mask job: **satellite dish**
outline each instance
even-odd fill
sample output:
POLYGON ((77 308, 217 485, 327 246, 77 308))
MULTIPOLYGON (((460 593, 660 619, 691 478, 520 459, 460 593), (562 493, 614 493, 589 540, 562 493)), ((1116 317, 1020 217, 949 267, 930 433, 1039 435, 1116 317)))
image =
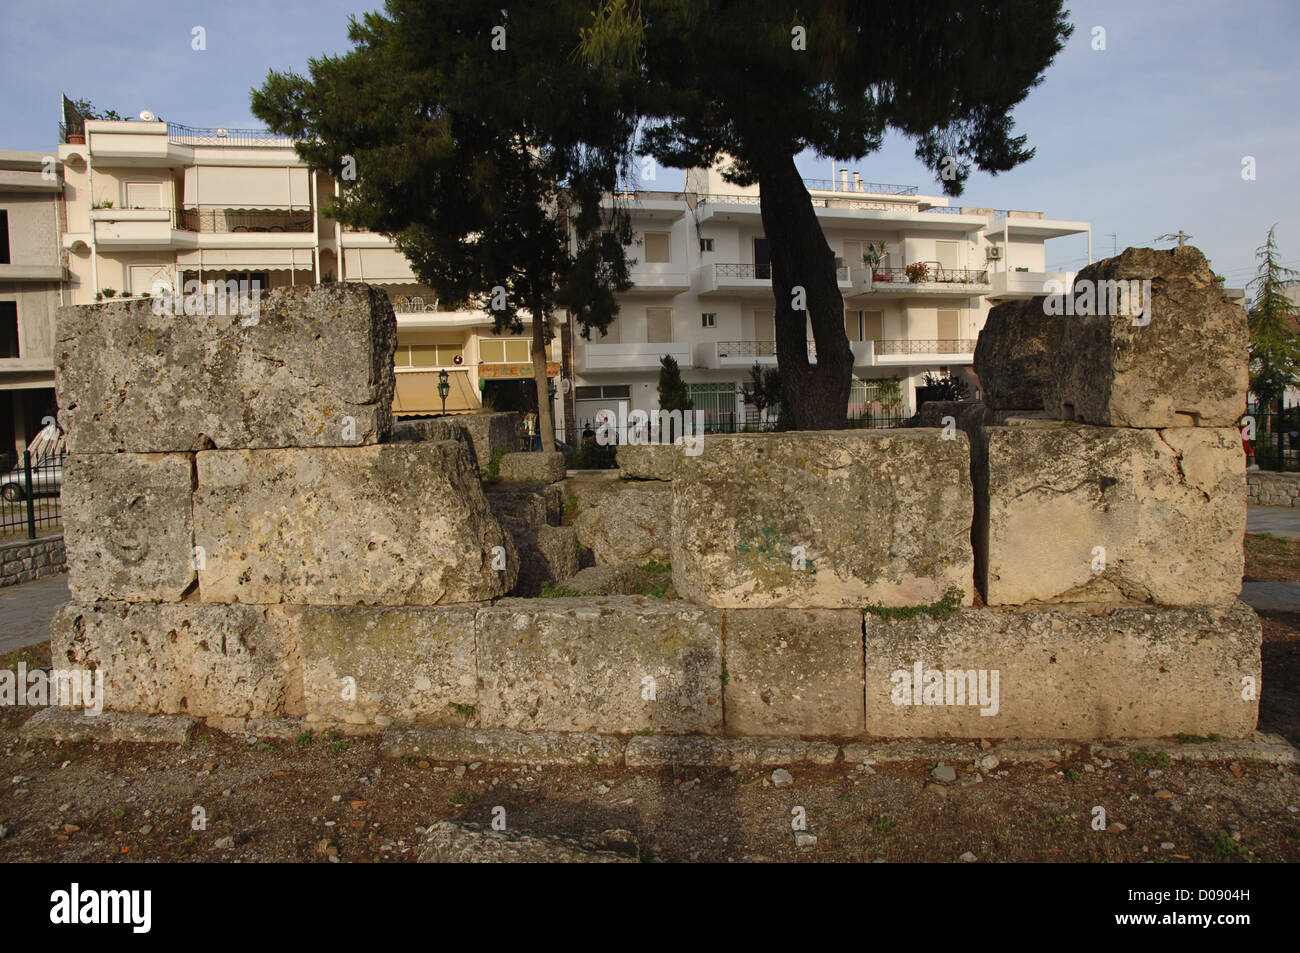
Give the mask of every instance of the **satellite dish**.
POLYGON ((216 136, 220 138, 225 138, 229 134, 225 128, 218 128, 216 131, 216 136))
POLYGON ((139 112, 139 120, 146 122, 151 122, 155 121, 155 115, 150 110, 146 109, 139 112))

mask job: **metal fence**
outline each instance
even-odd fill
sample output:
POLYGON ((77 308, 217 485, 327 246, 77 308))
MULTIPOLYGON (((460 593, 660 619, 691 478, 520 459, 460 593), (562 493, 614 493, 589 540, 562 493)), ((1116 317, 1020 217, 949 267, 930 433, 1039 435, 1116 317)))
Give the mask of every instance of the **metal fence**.
POLYGON ((1251 405, 1247 411, 1255 420, 1255 439, 1249 442, 1254 454, 1254 461, 1261 470, 1300 472, 1300 405, 1284 406, 1281 411, 1264 412, 1258 405, 1251 405))
POLYGON ((60 494, 65 453, 52 453, 34 457, 32 450, 24 450, 17 467, 0 474, 0 541, 24 537, 35 540, 42 529, 48 531, 61 526, 60 494))

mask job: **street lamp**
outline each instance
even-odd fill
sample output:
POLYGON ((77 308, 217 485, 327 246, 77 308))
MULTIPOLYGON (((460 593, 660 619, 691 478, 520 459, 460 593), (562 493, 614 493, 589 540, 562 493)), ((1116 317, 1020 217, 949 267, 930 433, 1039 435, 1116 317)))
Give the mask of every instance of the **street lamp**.
POLYGON ((442 401, 442 413, 445 417, 446 407, 446 399, 450 390, 447 370, 443 369, 439 371, 438 392, 442 401))

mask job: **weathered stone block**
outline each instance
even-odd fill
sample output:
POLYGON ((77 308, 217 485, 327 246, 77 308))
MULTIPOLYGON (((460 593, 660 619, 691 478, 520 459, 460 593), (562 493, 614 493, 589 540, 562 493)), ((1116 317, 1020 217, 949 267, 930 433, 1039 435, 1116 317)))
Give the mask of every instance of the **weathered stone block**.
POLYGON ((553 834, 530 835, 514 830, 497 830, 457 819, 443 819, 430 825, 420 845, 418 863, 639 863, 639 849, 635 835, 625 830, 607 830, 598 835, 579 838, 553 834))
POLYGON ((564 579, 561 584, 565 588, 582 595, 629 595, 635 592, 641 574, 638 566, 633 563, 617 563, 604 565, 590 566, 564 579))
POLYGON ((991 308, 983 328, 979 334, 974 355, 974 367, 982 388, 984 401, 992 410, 1042 410, 1051 374, 1051 348, 1061 317, 1045 313, 1042 296, 1030 299, 1003 302, 991 308))
POLYGON ((104 671, 105 709, 130 712, 266 718, 302 714, 302 675, 298 647, 290 632, 267 617, 266 609, 254 606, 101 602, 92 604, 69 603, 56 612, 51 624, 51 651, 54 667, 78 666, 104 671))
POLYGON ((1191 246, 1166 250, 1130 248, 1118 256, 1092 264, 1078 273, 1075 284, 1076 303, 1082 289, 1092 289, 1094 298, 1106 296, 1106 305, 1095 302, 1087 314, 1077 313, 1062 320, 1052 346, 1052 375, 1044 407, 1056 416, 1102 426, 1159 428, 1191 425, 1213 427, 1235 426, 1247 402, 1247 323, 1244 309, 1226 298, 1202 252, 1191 246), (1114 307, 1107 289, 1117 282, 1140 287, 1150 279, 1150 301, 1142 294, 1145 311, 1136 317, 1136 307, 1114 307))
POLYGON ((644 482, 631 481, 598 484, 602 489, 578 498, 578 514, 573 523, 577 531, 579 542, 593 551, 597 564, 609 564, 633 562, 639 564, 652 560, 667 561, 671 552, 672 484, 663 482, 644 482))
POLYGON ((475 640, 475 607, 394 607, 286 606, 269 610, 275 618, 282 619, 301 647, 305 716, 308 721, 354 724, 393 724, 426 727, 462 727, 472 721, 477 701, 477 670, 475 640))
POLYGON ((574 527, 544 525, 514 537, 520 564, 519 578, 514 590, 516 596, 534 596, 540 593, 543 582, 558 583, 574 575, 579 570, 579 545, 574 527))
POLYGON ((558 452, 514 452, 504 454, 501 458, 499 470, 500 477, 504 480, 552 483, 564 480, 566 471, 564 456, 558 452))
POLYGON ((402 419, 394 422, 392 434, 393 441, 414 441, 461 439, 468 441, 473 450, 476 465, 482 470, 488 466, 496 453, 514 452, 518 447, 519 415, 514 412, 466 414, 430 419, 402 419))
POLYGON ((722 726, 720 612, 676 601, 646 603, 630 597, 597 599, 505 600, 479 610, 477 618, 481 726, 527 730, 629 732, 649 729, 664 732, 715 732, 722 726))
POLYGON ((726 721, 729 732, 750 735, 856 735, 865 731, 865 714, 862 706, 863 676, 862 614, 857 610, 789 610, 785 609, 731 610, 725 610, 726 721))
POLYGON ((185 453, 125 454, 71 454, 65 457, 62 508, 70 573, 69 588, 73 601, 179 601, 196 581, 191 495, 193 486, 194 455, 185 453))
POLYGON ((1081 606, 1010 610, 989 609, 965 610, 938 619, 923 615, 903 620, 868 615, 865 620, 867 732, 882 737, 971 737, 1092 739, 1169 736, 1179 733, 1244 737, 1256 727, 1261 669, 1261 628, 1256 615, 1242 603, 1227 606, 1178 608, 1081 606))
POLYGON ((544 525, 559 525, 562 520, 565 501, 564 485, 559 484, 522 483, 497 482, 483 487, 493 514, 507 531, 517 535, 544 525))
POLYGON ((465 446, 455 441, 437 441, 348 448, 203 452, 197 456, 198 484, 194 497, 196 537, 205 554, 205 568, 199 570, 200 594, 204 602, 407 605, 428 605, 485 601, 510 591, 517 579, 518 561, 513 542, 492 515, 465 446))
POLYGON ((140 299, 59 308, 56 326, 56 383, 70 452, 148 452, 373 444, 388 438, 392 420, 396 323, 386 294, 363 284, 332 284, 280 289, 262 294, 259 314, 155 314, 152 299, 140 299))
POLYGON ((622 478, 629 479, 671 481, 678 461, 684 454, 683 445, 667 444, 622 444, 617 447, 616 458, 622 478))
POLYGON ((1246 509, 1240 435, 1236 429, 1201 428, 1137 429, 1076 426, 987 428, 989 478, 985 601, 991 605, 1054 602, 1148 601, 1163 605, 1227 604, 1235 601, 1241 586, 1246 509))
POLYGON ((699 457, 682 459, 673 483, 672 562, 676 591, 692 601, 731 608, 790 607, 843 608, 875 604, 897 606, 933 603, 955 588, 967 605, 973 598, 973 560, 970 538, 973 504, 966 436, 959 432, 949 441, 934 429, 712 436, 699 457))

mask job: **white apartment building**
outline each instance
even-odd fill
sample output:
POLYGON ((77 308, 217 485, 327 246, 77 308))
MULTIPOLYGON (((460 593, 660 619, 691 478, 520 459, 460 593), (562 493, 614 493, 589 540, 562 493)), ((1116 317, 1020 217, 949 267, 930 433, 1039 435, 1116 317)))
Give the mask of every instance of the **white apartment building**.
MULTIPOLYGON (((439 370, 450 376, 447 412, 474 411, 487 401, 500 408, 528 407, 531 373, 529 334, 496 336, 487 312, 439 310, 435 294, 419 285, 407 262, 384 236, 342 228, 322 211, 337 185, 328 174, 309 172, 286 138, 252 130, 192 128, 146 118, 139 121, 88 121, 58 147, 67 207, 61 242, 68 264, 68 299, 73 303, 184 287, 184 282, 257 278, 265 289, 324 281, 364 281, 387 289, 398 320, 397 414, 439 413, 437 387, 439 370)), ((629 206, 636 235, 629 253, 634 281, 608 334, 585 341, 566 326, 553 344, 548 373, 573 385, 555 387, 557 431, 571 439, 603 409, 653 410, 661 356, 674 355, 710 428, 728 429, 754 423, 739 396, 754 363, 775 365, 772 290, 756 189, 731 186, 714 169, 688 171, 683 193, 641 192, 615 198, 629 206)), ((1045 241, 1070 234, 1091 236, 1089 223, 1045 219, 1042 213, 949 206, 945 198, 918 195, 916 187, 872 185, 845 171, 835 180, 809 181, 810 193, 839 266, 846 328, 856 360, 851 415, 913 412, 917 387, 926 371, 970 369, 975 340, 992 303, 1041 293, 1048 278, 1069 282, 1071 275, 1046 273, 1045 241), (888 256, 874 269, 863 264, 864 244, 884 240, 888 256), (909 280, 905 268, 924 262, 920 281, 909 280)))
MULTIPOLYGON (((806 184, 838 266, 847 333, 854 356, 854 385, 850 415, 910 415, 916 408, 916 392, 927 372, 952 371, 977 383, 971 370, 975 341, 991 306, 999 301, 1042 294, 1050 278, 1069 286, 1074 274, 1046 272, 1046 240, 1086 234, 1091 261, 1090 223, 1047 219, 1042 212, 951 206, 946 198, 920 195, 916 187, 864 183, 858 174, 841 170, 836 180, 807 180, 806 184), (888 254, 877 267, 863 264, 864 246, 884 241, 888 254), (878 387, 885 380, 897 380, 897 387, 878 387), (890 408, 890 391, 897 395, 898 405, 890 408)), ((641 192, 621 197, 631 212, 635 236, 631 248, 633 286, 606 338, 575 339, 573 354, 577 422, 581 428, 601 408, 654 409, 660 357, 671 353, 682 369, 698 409, 704 409, 706 426, 728 429, 754 422, 739 393, 755 363, 775 366, 774 304, 757 187, 741 188, 725 182, 717 169, 687 171, 684 193, 641 192)))
POLYGON ((41 428, 43 419, 55 413, 54 376, 54 315, 63 298, 67 271, 60 245, 62 209, 62 171, 53 157, 40 152, 0 152, 0 468, 11 466, 41 428))

